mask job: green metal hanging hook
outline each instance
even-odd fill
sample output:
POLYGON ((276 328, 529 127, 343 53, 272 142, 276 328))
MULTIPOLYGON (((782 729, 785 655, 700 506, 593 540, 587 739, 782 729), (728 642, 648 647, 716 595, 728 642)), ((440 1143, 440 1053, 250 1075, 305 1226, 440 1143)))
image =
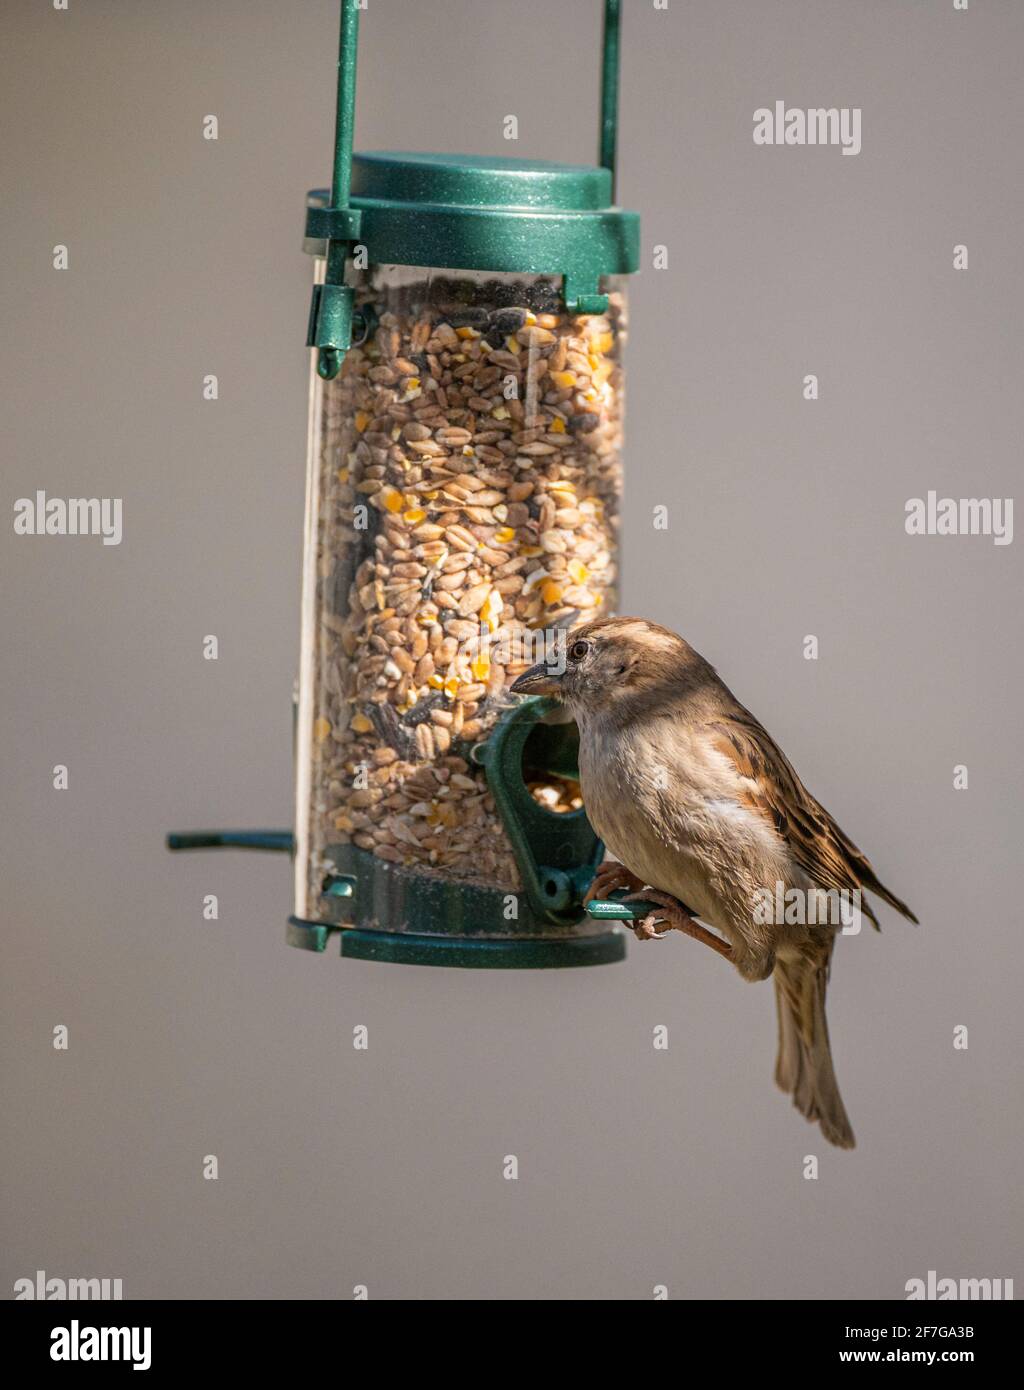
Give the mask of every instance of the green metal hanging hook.
POLYGON ((612 181, 612 201, 615 202, 616 182, 621 12, 620 0, 605 0, 602 43, 602 66, 601 111, 599 149, 600 164, 610 172, 612 181))
POLYGON ((319 348, 317 371, 322 379, 328 380, 338 376, 344 354, 351 345, 354 319, 354 292, 344 284, 345 266, 358 237, 361 218, 358 210, 350 209, 352 152, 353 146, 359 9, 358 0, 341 0, 334 158, 331 209, 345 236, 329 238, 324 284, 314 287, 306 345, 319 348))

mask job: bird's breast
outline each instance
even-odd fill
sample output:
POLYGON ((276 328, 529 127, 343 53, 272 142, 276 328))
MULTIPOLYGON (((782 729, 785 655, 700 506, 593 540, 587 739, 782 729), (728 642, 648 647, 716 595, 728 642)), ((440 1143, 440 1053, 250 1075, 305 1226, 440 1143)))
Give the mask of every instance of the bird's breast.
POLYGON ((716 752, 690 730, 660 724, 645 730, 605 731, 598 725, 581 731, 580 768, 583 799, 592 824, 612 855, 648 883, 677 896, 713 925, 748 913, 753 888, 789 878, 788 852, 765 815, 746 802, 742 785, 716 752))

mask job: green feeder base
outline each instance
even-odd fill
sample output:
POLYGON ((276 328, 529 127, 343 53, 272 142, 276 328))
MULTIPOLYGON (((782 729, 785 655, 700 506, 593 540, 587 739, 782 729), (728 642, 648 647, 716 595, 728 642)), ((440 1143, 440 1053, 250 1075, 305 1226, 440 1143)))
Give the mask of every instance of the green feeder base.
POLYGON ((355 959, 464 968, 538 969, 596 965, 619 962, 625 958, 626 942, 623 934, 615 931, 563 939, 517 938, 459 938, 345 928, 309 922, 291 916, 288 923, 287 942, 302 949, 323 952, 333 931, 340 935, 340 955, 355 959))

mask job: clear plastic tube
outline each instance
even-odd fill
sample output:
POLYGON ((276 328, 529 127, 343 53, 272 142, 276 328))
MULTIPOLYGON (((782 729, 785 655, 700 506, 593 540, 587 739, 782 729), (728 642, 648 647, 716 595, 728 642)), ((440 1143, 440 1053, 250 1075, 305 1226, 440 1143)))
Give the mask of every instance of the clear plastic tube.
MULTIPOLYGON (((516 891, 518 867, 483 774, 468 755, 508 704, 507 688, 554 632, 613 611, 616 597, 625 307, 619 285, 610 285, 609 311, 600 317, 567 315, 556 278, 382 266, 354 276, 356 303, 371 325, 365 342, 349 350, 338 378, 325 383, 312 371, 297 743, 296 915, 307 921, 338 921, 344 906, 322 894, 347 845, 409 872, 516 891)), ((530 786, 534 796, 553 811, 579 807, 578 785, 547 775, 530 786)))

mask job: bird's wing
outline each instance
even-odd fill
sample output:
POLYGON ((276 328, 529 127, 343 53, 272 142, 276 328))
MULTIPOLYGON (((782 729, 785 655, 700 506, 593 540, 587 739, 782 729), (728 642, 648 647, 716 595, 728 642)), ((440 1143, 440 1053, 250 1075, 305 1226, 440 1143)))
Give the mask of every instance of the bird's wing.
MULTIPOLYGON (((728 717, 717 718, 707 727, 713 746, 732 762, 740 776, 746 780, 752 805, 769 817, 795 858, 816 885, 826 890, 850 891, 861 888, 872 891, 909 920, 918 922, 911 910, 879 881, 869 861, 804 786, 778 745, 750 713, 738 705, 728 717)), ((862 903, 862 909, 877 928, 878 922, 871 908, 862 903)))

